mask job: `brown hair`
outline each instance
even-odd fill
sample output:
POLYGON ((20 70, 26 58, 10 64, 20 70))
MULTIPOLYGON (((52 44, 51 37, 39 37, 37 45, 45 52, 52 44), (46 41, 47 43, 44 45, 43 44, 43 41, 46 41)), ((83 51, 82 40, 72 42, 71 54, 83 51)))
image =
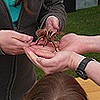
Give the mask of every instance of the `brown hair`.
POLYGON ((20 4, 22 1, 24 3, 24 7, 27 13, 33 15, 33 14, 29 8, 28 5, 28 0, 16 0, 16 2, 14 6, 16 6, 20 4))
POLYGON ((26 96, 26 99, 25 98, 21 100, 89 100, 87 98, 87 96, 85 92, 78 82, 71 76, 68 75, 64 72, 60 72, 58 73, 50 74, 42 77, 34 86, 31 90, 26 96))

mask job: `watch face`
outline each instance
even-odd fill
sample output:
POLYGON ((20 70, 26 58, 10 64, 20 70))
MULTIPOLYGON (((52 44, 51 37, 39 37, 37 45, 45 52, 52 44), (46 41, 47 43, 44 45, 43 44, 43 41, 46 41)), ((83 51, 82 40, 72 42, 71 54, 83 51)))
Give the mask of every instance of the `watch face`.
POLYGON ((77 75, 83 79, 85 80, 89 78, 87 76, 85 72, 86 71, 77 70, 76 71, 77 75))

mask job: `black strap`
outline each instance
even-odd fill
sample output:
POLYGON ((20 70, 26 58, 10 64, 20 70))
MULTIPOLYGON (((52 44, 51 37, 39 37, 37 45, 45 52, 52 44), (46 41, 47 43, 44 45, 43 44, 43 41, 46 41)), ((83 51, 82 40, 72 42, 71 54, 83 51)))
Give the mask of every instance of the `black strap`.
POLYGON ((77 69, 83 70, 84 71, 87 65, 90 61, 95 61, 91 58, 87 58, 87 57, 83 59, 80 63, 77 69))

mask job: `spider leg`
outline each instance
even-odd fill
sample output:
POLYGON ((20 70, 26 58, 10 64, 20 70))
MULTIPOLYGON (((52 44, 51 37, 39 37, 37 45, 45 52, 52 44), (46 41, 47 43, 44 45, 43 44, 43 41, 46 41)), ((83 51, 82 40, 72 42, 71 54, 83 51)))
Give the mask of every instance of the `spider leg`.
POLYGON ((58 51, 56 45, 52 39, 51 40, 51 41, 54 47, 56 52, 58 51))
MULTIPOLYGON (((58 43, 60 44, 61 42, 59 39, 58 43)), ((59 45, 56 47, 59 48, 59 45)))
POLYGON ((49 42, 48 40, 45 45, 46 46, 49 42))
POLYGON ((41 36, 37 39, 35 44, 37 45, 39 43, 40 39, 44 38, 44 36, 41 36))
POLYGON ((55 40, 60 41, 59 37, 57 35, 55 39, 55 40))
POLYGON ((49 42, 46 37, 45 38, 44 42, 43 47, 47 45, 49 42))

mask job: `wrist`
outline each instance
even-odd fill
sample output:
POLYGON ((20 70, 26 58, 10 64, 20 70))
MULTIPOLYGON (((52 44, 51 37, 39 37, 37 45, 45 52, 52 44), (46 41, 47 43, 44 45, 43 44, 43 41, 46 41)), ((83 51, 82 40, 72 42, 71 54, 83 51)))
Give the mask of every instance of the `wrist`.
POLYGON ((73 51, 71 58, 72 58, 70 67, 72 70, 76 70, 78 67, 80 63, 85 57, 74 52, 73 51))
POLYGON ((72 68, 73 70, 77 70, 78 67, 80 63, 85 57, 76 53, 73 53, 73 59, 72 57, 73 61, 72 59, 73 66, 72 64, 73 67, 72 68))
POLYGON ((77 68, 76 72, 78 76, 85 80, 88 79, 88 76, 85 70, 86 70, 86 68, 89 63, 89 62, 94 61, 92 58, 87 58, 87 57, 83 59, 79 64, 77 68))

